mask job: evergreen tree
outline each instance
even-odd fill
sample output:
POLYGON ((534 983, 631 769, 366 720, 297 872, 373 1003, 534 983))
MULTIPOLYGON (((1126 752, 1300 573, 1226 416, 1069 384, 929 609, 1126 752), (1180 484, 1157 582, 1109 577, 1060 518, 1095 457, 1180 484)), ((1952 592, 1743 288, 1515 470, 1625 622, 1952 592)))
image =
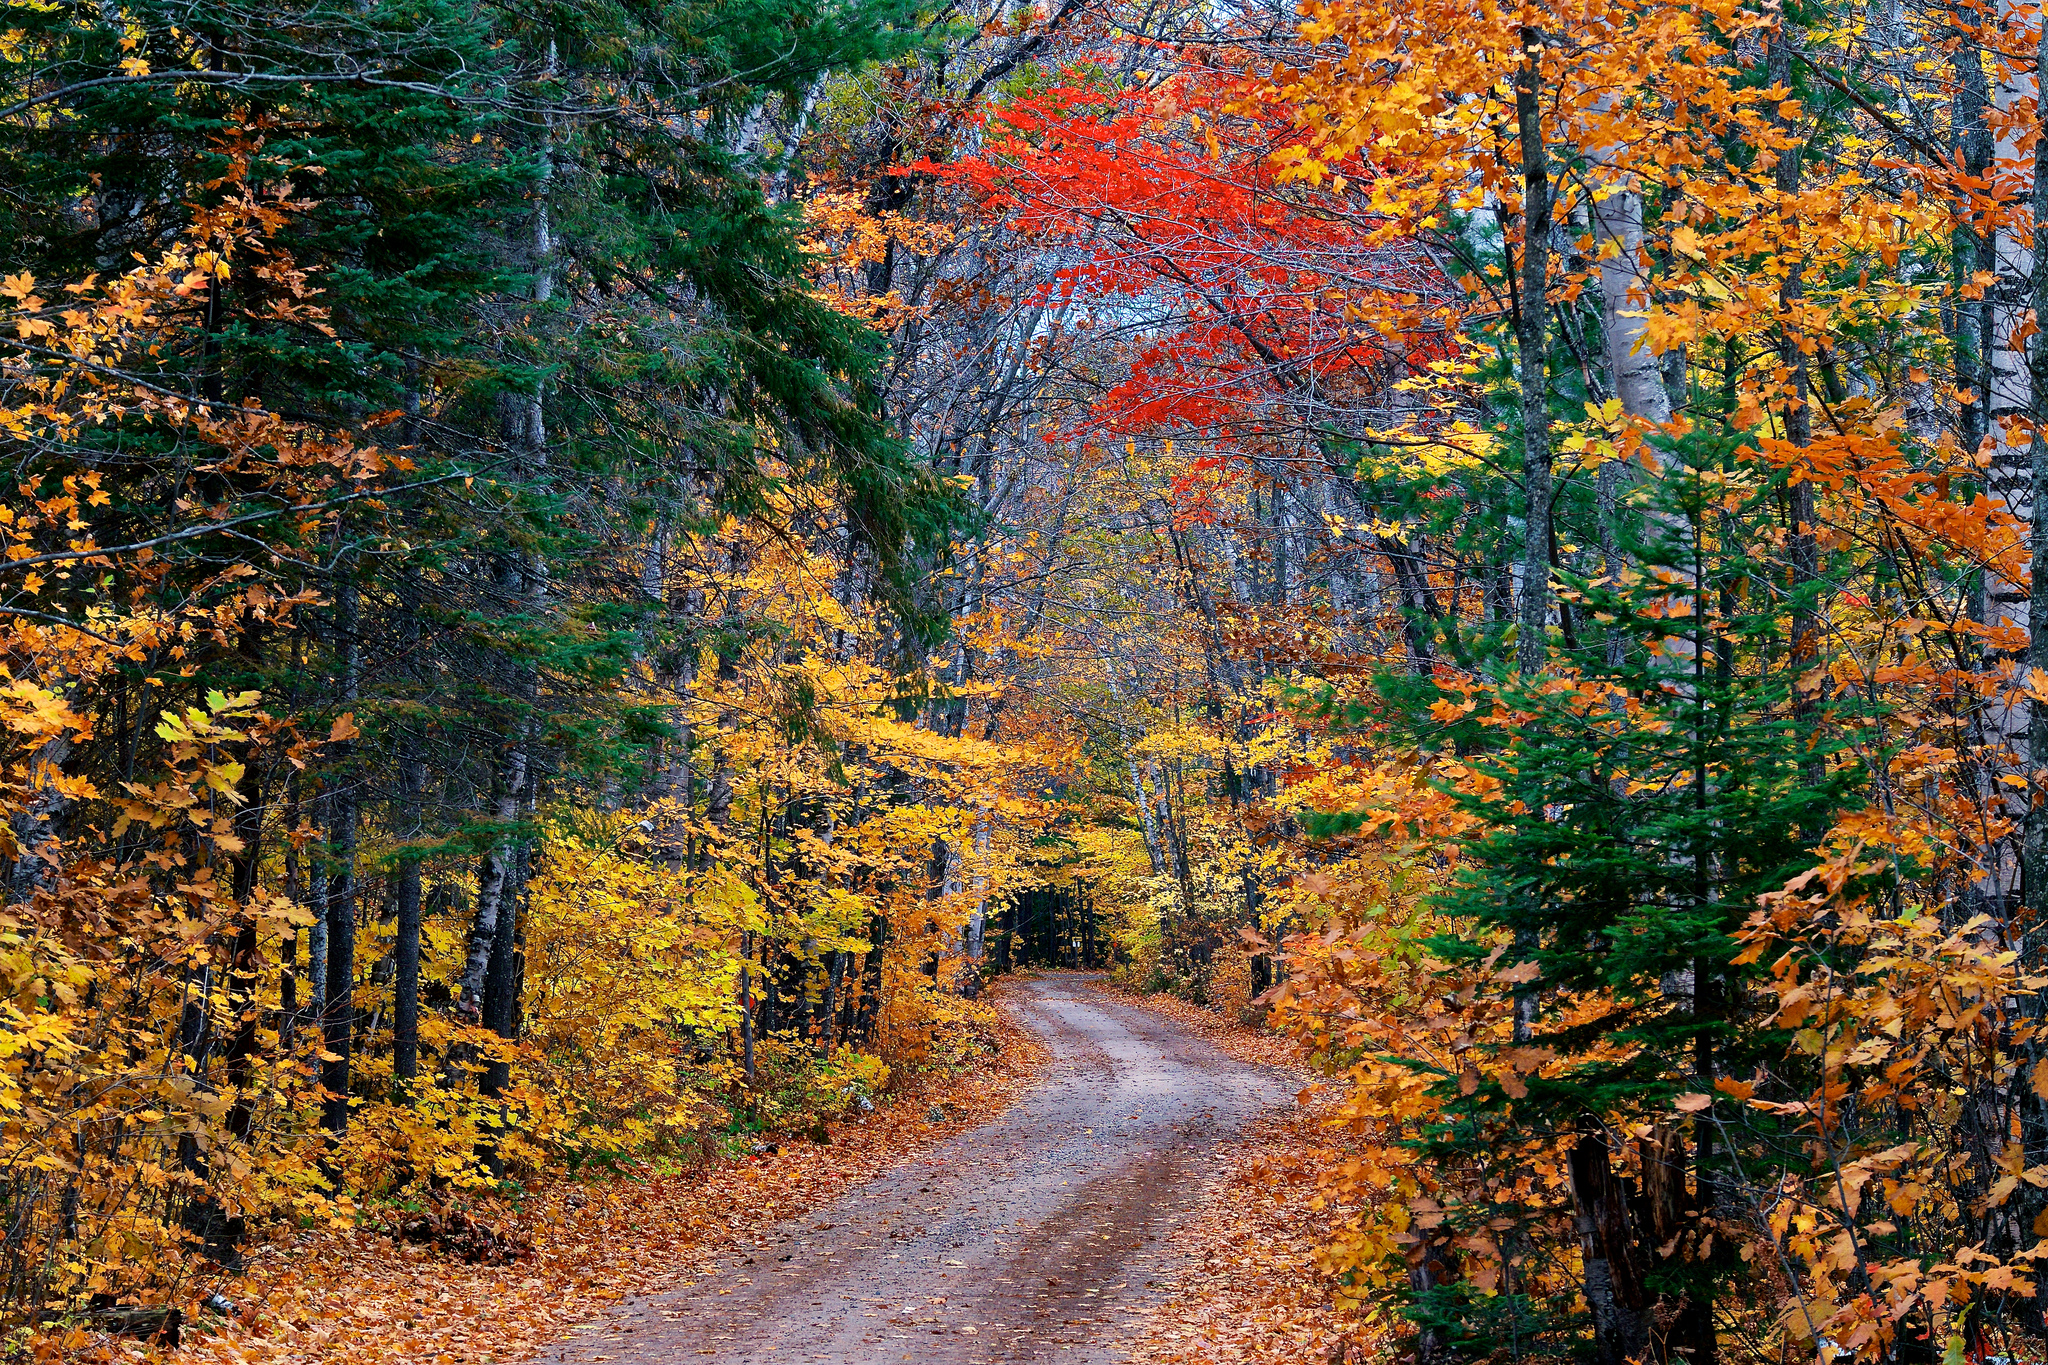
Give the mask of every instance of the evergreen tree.
MULTIPOLYGON (((1590 1324, 1568 1305, 1477 1293, 1469 1278, 1439 1274, 1416 1286, 1409 1309, 1436 1350, 1470 1350, 1510 1333, 1565 1343, 1589 1334, 1602 1365, 1643 1358, 1712 1359, 1716 1287, 1732 1273, 1724 1252, 1699 1253, 1724 1169, 1710 1123, 1698 1123, 1693 1147, 1668 1123, 1634 1138, 1626 1121, 1661 1124, 1679 1094, 1713 1093, 1716 1077, 1743 1074, 1783 1053, 1783 1040, 1761 1024, 1733 935, 1764 895, 1815 864, 1817 841, 1854 793, 1855 773, 1832 760, 1848 710, 1815 706, 1792 645, 1814 585, 1791 581, 1759 531, 1785 503, 1783 487, 1741 443, 1693 435, 1672 444, 1676 471, 1640 491, 1613 530, 1626 541, 1632 568, 1612 578, 1567 580, 1566 591, 1621 647, 1579 650, 1581 664, 1534 677, 1500 675, 1488 703, 1464 715, 1461 691, 1432 685, 1424 706, 1411 679, 1388 679, 1385 716, 1410 743, 1455 747, 1474 780, 1446 789, 1475 823, 1438 907, 1459 930, 1428 945, 1446 963, 1512 965, 1513 1038, 1492 1051, 1540 1050, 1564 1061, 1554 1074, 1529 1075, 1517 1095, 1496 1080, 1443 1079, 1444 1117, 1414 1143, 1418 1161, 1473 1165, 1550 1141, 1567 1148, 1590 1324)), ((1501 1217, 1502 1207, 1477 1205, 1450 1213, 1442 1236, 1501 1217)), ((1312 822, 1321 836, 1357 827, 1354 816, 1312 822)), ((1357 726, 1375 719, 1356 706, 1342 719, 1357 726)))

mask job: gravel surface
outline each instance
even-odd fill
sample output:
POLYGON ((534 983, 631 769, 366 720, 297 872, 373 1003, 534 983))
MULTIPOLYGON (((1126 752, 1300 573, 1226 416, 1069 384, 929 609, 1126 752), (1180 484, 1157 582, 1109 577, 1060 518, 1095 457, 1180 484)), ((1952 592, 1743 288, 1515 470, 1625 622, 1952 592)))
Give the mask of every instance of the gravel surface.
POLYGON ((1084 976, 1065 974, 1029 980, 1007 998, 1016 1018, 1044 1038, 1052 1054, 1041 1081, 1000 1117, 944 1143, 927 1158, 853 1190, 833 1205, 772 1229, 747 1257, 685 1287, 628 1303, 619 1315, 589 1325, 550 1359, 570 1365, 602 1361, 631 1365, 711 1360, 739 1365, 809 1361, 943 1365, 1045 1360, 1077 1365, 1116 1361, 1124 1317, 1156 1300, 1177 1256, 1171 1230, 1200 1194, 1221 1145, 1253 1118, 1290 1102, 1292 1079, 1237 1061, 1172 1021, 1093 990, 1084 976))

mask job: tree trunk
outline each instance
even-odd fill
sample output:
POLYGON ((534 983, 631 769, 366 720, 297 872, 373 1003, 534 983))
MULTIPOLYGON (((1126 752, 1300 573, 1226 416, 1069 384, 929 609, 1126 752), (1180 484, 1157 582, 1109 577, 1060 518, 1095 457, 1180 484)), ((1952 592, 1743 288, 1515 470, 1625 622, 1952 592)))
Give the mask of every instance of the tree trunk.
POLYGON ((825 988, 822 1052, 829 1056, 839 1043, 837 1038, 839 1004, 847 954, 842 949, 828 953, 825 988))
MULTIPOLYGON (((321 1084, 329 1094, 323 1105, 323 1127, 336 1136, 346 1132, 354 1025, 353 982, 355 947, 355 862, 357 850, 357 802, 347 765, 355 746, 343 740, 332 755, 341 776, 335 791, 328 797, 334 865, 325 908, 327 931, 327 975, 323 1036, 325 1054, 321 1066, 321 1084)), ((340 559, 335 596, 335 647, 339 661, 340 700, 344 706, 355 701, 358 687, 358 598, 351 565, 340 559)))
POLYGON ((490 962, 506 900, 513 888, 514 847, 511 835, 519 820, 519 794, 526 780, 527 754, 523 734, 510 743, 499 764, 493 816, 500 832, 482 860, 479 872, 477 902, 468 933, 464 967, 458 982, 458 1011, 473 1020, 482 1021, 490 962))
MULTIPOLYGON (((2048 506, 2048 357, 2048 334, 2036 330, 2030 344, 2030 510, 2048 506)), ((2029 525, 2030 582, 2028 666, 2048 678, 2048 524, 2038 517, 2029 525)), ((2027 1063, 2013 1085, 2019 1115, 2021 1148, 2028 1161, 2040 1161, 2048 1149, 2048 1102, 2023 1078, 2048 1059, 2037 1025, 2023 1051, 2027 1063)), ((2038 906, 2048 885, 2048 806, 2030 794, 2024 819, 2021 892, 2023 902, 2038 906)), ((2031 206, 2033 240, 2038 246, 2048 242, 2048 135, 2036 141, 2031 206)), ((2048 707, 2031 706, 2027 737, 2029 765, 2035 775, 2048 768, 2048 707)), ((2036 249, 2030 263, 2031 309, 2036 321, 2048 320, 2048 249, 2036 249)), ((2048 1194, 2022 1182, 2016 1215, 2020 1227, 2033 1228, 2048 1212, 2048 1194)), ((2034 1301, 2037 1330, 2048 1329, 2048 1277, 2037 1277, 2034 1301)), ((2041 934, 2025 934, 2024 970, 2039 972, 2042 961, 2041 934)), ((2048 80, 2048 21, 2043 21, 2035 70, 2048 80)), ((2027 993, 2022 1009, 2038 1023, 2043 1004, 2037 994, 2027 993)))
POLYGON ((1605 1128, 1593 1121, 1583 1127, 1569 1154, 1569 1169, 1583 1264, 1584 1290, 1595 1328, 1594 1365, 1629 1365, 1647 1357, 1650 1347, 1650 1325, 1646 1311, 1648 1306, 1635 1253, 1626 1185, 1614 1172, 1605 1128))
MULTIPOLYGON (((281 967, 277 1024, 279 1054, 287 1056, 293 1051, 299 1009, 298 992, 300 970, 298 925, 288 922, 281 948, 281 967)), ((294 906, 304 906, 301 853, 297 841, 288 834, 283 855, 284 897, 294 906)), ((287 831, 297 830, 300 819, 298 776, 295 772, 288 780, 284 819, 287 831)))
MULTIPOLYGON (((508 886, 495 922, 481 1022, 501 1039, 510 1042, 516 1038, 518 1029, 518 986, 521 907, 527 879, 527 858, 523 853, 515 859, 508 886)), ((499 1057, 486 1069, 482 1090, 488 1096, 500 1095, 510 1079, 510 1062, 499 1057)))
MULTIPOLYGON (((1969 284, 1975 274, 1992 270, 1995 264, 1990 245, 1980 224, 1959 223, 1953 239, 1958 291, 1955 328, 1956 382, 1973 396, 1959 408, 1960 432, 1965 453, 1976 454, 1990 431, 1991 379, 1987 358, 1993 345, 1992 314, 1985 297, 1963 298, 1961 286, 1969 284)), ((1990 96, 1981 43, 1974 26, 1954 29, 1955 51, 1951 59, 1956 78, 1951 124, 1962 169, 1973 181, 1986 179, 1995 150, 1988 122, 1990 96)))
MULTIPOLYGON (((2006 424, 2008 419, 2026 419, 2033 409, 2032 385, 2022 328, 2031 302, 2035 255, 2009 216, 1997 226, 1994 242, 1993 343, 1991 352, 1990 461, 1985 472, 1986 492, 2009 511, 2030 537, 2034 511, 2031 443, 2006 424)), ((1998 779, 2010 774, 2029 749, 2030 708, 2023 692, 2029 647, 1993 644, 1985 653, 1986 668, 1994 672, 2010 668, 2013 678, 1985 707, 1986 739, 1994 752, 1985 772, 1985 795, 1991 802, 2005 806, 2017 825, 2027 822, 2029 802, 1998 779)), ((2020 163, 2022 130, 2018 107, 2034 100, 2034 79, 2002 63, 1993 95, 2000 114, 1994 157, 2003 166, 2020 163)), ((1989 627, 2009 626, 2020 640, 2032 640, 2031 594, 2028 586, 1987 568, 1983 588, 1983 619, 1989 627)), ((2004 844, 1985 850, 1976 885, 1988 911, 2003 919, 2017 907, 2021 853, 2004 844)), ((2031 19, 2028 7, 2015 0, 1998 0, 1998 18, 2002 32, 2031 19)))
MULTIPOLYGON (((72 804, 56 781, 76 747, 70 735, 57 735, 43 742, 29 761, 29 798, 12 822, 18 854, 10 880, 10 898, 15 902, 27 901, 37 892, 55 884, 51 859, 62 836, 64 819, 72 804)), ((66 706, 78 699, 75 682, 61 689, 66 706)))
POLYGON ((327 796, 323 792, 313 799, 313 825, 324 837, 315 847, 308 870, 306 904, 314 920, 308 930, 307 998, 302 1013, 309 1029, 324 1040, 324 1026, 328 985, 329 942, 327 916, 329 873, 325 843, 327 796))
POLYGON ((1519 358, 1523 447, 1523 480, 1526 505, 1522 592, 1518 621, 1517 667, 1525 678, 1533 678, 1546 663, 1553 484, 1546 360, 1546 318, 1551 219, 1551 189, 1541 116, 1543 35, 1527 26, 1521 31, 1525 54, 1516 82, 1516 104, 1523 179, 1523 254, 1515 319, 1519 358))
MULTIPOLYGON (((419 1044, 420 941, 422 909, 422 870, 418 856, 404 849, 394 871, 395 940, 393 946, 393 1098, 406 1101, 418 1076, 419 1044)), ((424 739, 417 725, 408 725, 401 735, 397 759, 398 799, 393 828, 404 839, 416 841, 422 837, 427 776, 423 755, 424 739)), ((401 577, 399 593, 399 637, 412 684, 425 690, 430 674, 420 667, 422 584, 418 568, 408 566, 401 577)))
MULTIPOLYGON (((1812 483, 1795 477, 1788 487, 1788 536, 1786 542, 1794 604, 1790 663, 1795 677, 1794 713, 1804 720, 1814 713, 1813 691, 1799 686, 1797 679, 1812 670, 1819 660, 1820 618, 1814 604, 1805 598, 1819 578, 1818 542, 1814 523, 1817 514, 1812 483)), ((1812 445, 1812 395, 1811 372, 1804 337, 1782 329, 1780 347, 1791 390, 1782 420, 1787 443, 1802 450, 1812 445)), ((1788 201, 1800 192, 1803 173, 1801 148, 1782 151, 1774 171, 1775 188, 1788 201)), ((1787 319, 1795 315, 1804 295, 1803 254, 1796 242, 1787 249, 1794 261, 1781 288, 1781 308, 1787 319)), ((1789 84, 1792 76, 1790 36, 1781 31, 1769 42, 1769 67, 1773 80, 1789 84)), ((1823 762, 1816 758, 1809 766, 1809 776, 1817 786, 1824 777, 1823 762)), ((1779 126, 1789 132, 1789 125, 1779 118, 1779 126)))
MULTIPOLYGON (((2036 329, 2030 341, 2030 377, 2029 511, 2048 503, 2048 373, 2048 335, 2036 329)), ((2048 677, 2048 523, 2033 518, 2029 524, 2030 574, 2027 665, 2048 677)), ((2022 892, 2029 903, 2040 901, 2048 883, 2048 805, 2030 799, 2024 819, 2024 858, 2022 892)), ((2034 242, 2048 242, 2048 134, 2036 139, 2031 207, 2034 242)), ((2027 755, 2034 773, 2048 769, 2048 707, 2032 706, 2027 735, 2027 755)), ((2048 249, 2033 252, 2030 261, 2030 305, 2035 320, 2048 326, 2048 249)), ((2048 22, 2043 22, 2036 69, 2048 73, 2048 22)))
POLYGON ((871 915, 869 930, 870 949, 865 955, 859 980, 860 996, 857 1007, 854 1033, 864 1042, 873 1042, 878 1021, 878 1010, 883 981, 884 956, 889 935, 889 922, 883 915, 871 915))
MULTIPOLYGON (((393 1066, 394 1088, 404 1096, 418 1076, 419 1034, 418 1023, 422 894, 421 866, 417 857, 405 856, 397 865, 395 876, 396 935, 393 950, 395 960, 393 1066)), ((416 836, 420 828, 424 767, 417 756, 417 740, 408 733, 400 760, 401 820, 416 836)))
POLYGON ((1657 359, 1647 344, 1650 288, 1643 262, 1644 199, 1633 177, 1611 169, 1611 149, 1595 149, 1590 158, 1597 165, 1608 167, 1613 178, 1604 183, 1605 194, 1596 189, 1589 217, 1595 238, 1601 296, 1605 359, 1615 393, 1627 415, 1657 425, 1670 421, 1672 406, 1657 359))
MULTIPOLYGON (((479 892, 457 994, 457 1012, 474 1019, 483 1019, 488 978, 501 918, 506 916, 509 898, 516 893, 516 866, 520 857, 514 837, 529 777, 531 725, 527 714, 513 714, 504 723, 505 748, 497 766, 493 815, 501 834, 485 855, 479 877, 479 892)), ((550 201, 553 174, 552 119, 541 134, 540 163, 525 263, 531 274, 533 304, 542 309, 552 300, 555 257, 550 201)), ((537 475, 548 466, 545 396, 538 384, 531 394, 506 393, 501 413, 507 445, 520 456, 526 475, 537 475)), ((501 551, 494 573, 501 598, 515 611, 535 609, 546 594, 539 566, 524 549, 501 551)), ((530 704, 538 686, 531 665, 523 661, 507 661, 508 693, 530 704)), ((556 43, 548 41, 545 76, 552 79, 559 67, 556 43)))
POLYGON ((741 967, 737 989, 741 1028, 743 1072, 747 1085, 752 1086, 755 1077, 754 1005, 752 992, 753 938, 752 933, 743 933, 741 967))
POLYGON ((985 953, 984 946, 988 881, 985 869, 990 842, 990 816, 986 809, 979 814, 974 829, 973 840, 976 857, 983 870, 974 877, 975 898, 966 924, 963 946, 965 961, 963 967, 964 993, 972 997, 979 994, 982 965, 985 953))

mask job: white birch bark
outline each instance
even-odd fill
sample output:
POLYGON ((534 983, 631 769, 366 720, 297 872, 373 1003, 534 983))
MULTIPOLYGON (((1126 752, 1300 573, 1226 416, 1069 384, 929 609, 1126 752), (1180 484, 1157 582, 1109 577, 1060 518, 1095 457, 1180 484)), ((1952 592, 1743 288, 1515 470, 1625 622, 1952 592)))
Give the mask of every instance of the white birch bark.
MULTIPOLYGON (((2021 331, 2029 310, 2033 252, 2019 230, 2017 213, 2003 214, 1992 242, 1996 277, 1991 300, 1993 330, 1986 492, 2020 523, 2015 537, 2024 545, 2030 538, 2034 511, 2030 439, 2015 422, 2032 411, 2032 386, 2021 331)), ((2031 711, 2024 695, 2026 645, 1988 644, 1984 664, 2005 683, 1984 710, 1984 738, 1989 760, 1982 767, 1983 795, 2019 824, 2026 818, 2025 788, 2012 788, 1998 779, 2024 765, 2031 711)), ((2022 67, 1998 59, 1992 102, 1999 113, 1993 165, 1998 182, 2021 181, 2003 200, 2016 206, 2032 198, 2032 164, 2020 146, 2019 110, 2035 103, 2036 76, 2022 67)), ((1985 624, 2020 632, 2013 639, 2022 640, 2031 632, 2030 585, 1999 572, 1994 564, 1984 574, 1981 613, 1985 624)), ((1997 840, 1985 848, 1975 887, 1994 907, 2008 904, 2020 889, 2017 841, 1997 840)), ((2035 19, 2032 7, 2015 0, 1999 0, 1998 15, 2002 30, 2035 19)))

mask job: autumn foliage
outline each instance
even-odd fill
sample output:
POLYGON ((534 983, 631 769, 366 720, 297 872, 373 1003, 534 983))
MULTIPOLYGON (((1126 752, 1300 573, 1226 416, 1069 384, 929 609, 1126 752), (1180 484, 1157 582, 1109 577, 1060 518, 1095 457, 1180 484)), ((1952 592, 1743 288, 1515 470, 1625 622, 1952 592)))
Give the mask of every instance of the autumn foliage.
POLYGON ((1276 1193, 1265 1289, 1315 1245, 1316 1348, 1354 1359, 2031 1361, 2048 1348, 2048 1056, 2039 888, 2048 884, 2048 539, 2035 504, 2048 479, 2040 9, 1596 0, 1529 8, 1360 0, 1170 12, 1091 1, 928 14, 877 0, 828 17, 776 0, 535 15, 431 2, 344 13, 15 5, 0 38, 0 174, 21 228, 0 263, 6 893, 0 1074, 7 1321, 26 1326, 187 1298, 280 1228, 457 1213, 495 1195, 652 1162, 706 1162, 823 1122, 909 1076, 975 1067, 993 1037, 980 982, 1018 964, 1095 965, 1288 1037, 1320 1076, 1276 1193))

